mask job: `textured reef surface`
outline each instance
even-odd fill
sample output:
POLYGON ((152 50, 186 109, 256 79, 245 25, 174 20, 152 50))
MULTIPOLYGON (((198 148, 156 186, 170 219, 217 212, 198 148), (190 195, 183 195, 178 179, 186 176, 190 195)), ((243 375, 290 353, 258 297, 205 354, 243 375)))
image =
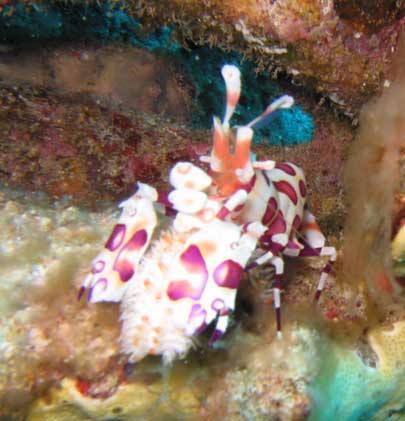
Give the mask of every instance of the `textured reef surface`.
MULTIPOLYGON (((400 36, 405 8, 401 1, 376 1, 372 10, 367 1, 334 0, 218 1, 153 1, 26 1, 5 1, 0 4, 0 420, 56 421, 107 420, 283 420, 401 421, 405 416, 405 151, 403 104, 405 100, 404 40, 400 36), (294 97, 295 106, 272 113, 255 130, 249 161, 292 162, 305 170, 308 204, 326 238, 326 244, 337 249, 337 258, 318 303, 312 303, 326 257, 285 258, 281 292, 282 338, 277 338, 277 296, 273 294, 277 279, 272 265, 259 266, 243 274, 225 336, 210 345, 213 326, 193 337, 190 352, 167 365, 156 354, 132 363, 123 349, 120 303, 110 302, 89 303, 77 297, 92 261, 107 243, 119 216, 118 203, 134 194, 136 183, 146 183, 161 192, 170 191, 169 171, 178 162, 186 161, 208 171, 202 157, 210 156, 213 146, 212 115, 223 117, 225 89, 220 71, 225 62, 241 69, 243 91, 230 126, 245 125, 282 94, 294 97)), ((142 310, 145 314, 160 307, 146 304, 142 310)), ((228 94, 228 106, 236 101, 228 94)))
POLYGON ((366 1, 335 0, 275 1, 269 5, 266 0, 253 2, 249 0, 231 1, 188 1, 169 0, 163 8, 160 1, 72 1, 61 2, 25 0, 21 2, 12 0, 3 5, 2 18, 5 24, 0 36, 6 42, 58 39, 69 40, 91 39, 103 42, 114 41, 125 41, 136 47, 143 46, 152 51, 163 50, 167 53, 179 52, 179 46, 190 48, 197 46, 217 47, 227 52, 234 51, 253 59, 262 70, 266 70, 275 78, 280 74, 286 75, 310 91, 315 91, 326 97, 350 115, 357 115, 360 107, 384 86, 390 83, 389 64, 391 55, 402 27, 405 8, 402 2, 386 1, 376 1, 372 13, 366 1), (175 42, 170 41, 172 31, 176 34, 175 42), (80 21, 80 31, 74 30, 80 21))

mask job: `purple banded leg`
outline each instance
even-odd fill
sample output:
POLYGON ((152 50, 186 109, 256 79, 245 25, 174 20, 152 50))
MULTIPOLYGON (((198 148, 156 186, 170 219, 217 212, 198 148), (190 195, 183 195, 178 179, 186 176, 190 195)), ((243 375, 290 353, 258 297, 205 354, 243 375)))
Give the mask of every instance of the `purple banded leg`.
POLYGON ((226 330, 229 323, 229 317, 228 315, 224 315, 218 317, 215 329, 209 341, 209 345, 212 345, 220 339, 221 339, 226 330))
POLYGON ((274 305, 276 318, 277 330, 277 334, 278 338, 282 338, 281 327, 281 297, 282 276, 284 272, 284 262, 282 258, 278 256, 274 256, 271 252, 266 252, 247 267, 248 270, 259 265, 263 264, 269 260, 275 269, 275 279, 273 291, 274 301, 274 305))
POLYGON ((268 247, 268 251, 251 263, 248 267, 248 270, 256 266, 264 264, 269 261, 275 267, 275 279, 273 291, 277 329, 277 334, 278 338, 282 338, 281 327, 281 296, 282 276, 284 272, 284 262, 282 258, 277 255, 283 253, 288 242, 288 236, 284 233, 279 233, 271 236, 271 241, 268 247))
POLYGON ((258 266, 262 265, 266 263, 274 257, 273 253, 269 251, 267 252, 266 252, 246 266, 246 271, 248 271, 258 266))
POLYGON ((234 210, 238 207, 244 204, 246 201, 248 193, 247 194, 246 190, 241 189, 241 190, 236 191, 226 202, 222 208, 220 209, 216 215, 216 218, 222 221, 234 210))
POLYGON ((276 318, 277 330, 277 336, 279 339, 282 338, 281 327, 281 296, 282 276, 284 272, 284 262, 282 258, 277 256, 275 256, 270 260, 275 269, 275 279, 273 292, 274 296, 274 305, 276 318))
POLYGON ((316 293, 315 292, 314 301, 318 302, 325 285, 327 278, 329 274, 332 269, 333 264, 336 260, 336 249, 333 247, 328 247, 312 248, 306 244, 301 250, 287 248, 284 252, 285 255, 296 257, 307 257, 326 256, 330 257, 327 263, 322 270, 316 293))
POLYGON ((316 293, 314 297, 314 302, 318 302, 319 299, 325 284, 327 278, 331 270, 333 265, 336 260, 337 255, 336 250, 334 247, 322 247, 320 250, 320 256, 328 256, 329 258, 328 262, 327 263, 322 270, 316 293))
POLYGON ((245 270, 250 270, 257 266, 265 264, 277 255, 282 253, 288 243, 288 236, 282 233, 280 234, 275 234, 271 236, 271 241, 268 248, 266 244, 267 251, 248 265, 245 270))
POLYGON ((86 287, 85 286, 81 286, 77 297, 77 300, 80 301, 86 291, 86 287))

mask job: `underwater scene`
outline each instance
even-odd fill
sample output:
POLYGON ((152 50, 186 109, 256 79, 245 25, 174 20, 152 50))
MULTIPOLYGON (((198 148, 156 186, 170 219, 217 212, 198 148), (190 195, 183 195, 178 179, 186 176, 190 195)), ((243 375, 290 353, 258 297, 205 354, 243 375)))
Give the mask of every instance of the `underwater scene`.
POLYGON ((0 421, 405 421, 405 30, 405 2, 389 0, 1 0, 0 5, 0 421))

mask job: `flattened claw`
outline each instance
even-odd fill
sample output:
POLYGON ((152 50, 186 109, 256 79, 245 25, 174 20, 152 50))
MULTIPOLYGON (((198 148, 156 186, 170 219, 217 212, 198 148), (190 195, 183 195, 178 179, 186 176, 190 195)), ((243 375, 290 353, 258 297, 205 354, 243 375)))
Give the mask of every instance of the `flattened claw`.
POLYGON ((148 185, 139 183, 138 191, 132 197, 120 204, 122 211, 120 217, 103 249, 93 261, 91 271, 84 280, 78 298, 81 299, 87 289, 88 291, 88 302, 111 301, 120 301, 125 291, 127 283, 134 275, 138 264, 147 249, 157 223, 157 219, 152 200, 158 196, 156 190, 148 185))

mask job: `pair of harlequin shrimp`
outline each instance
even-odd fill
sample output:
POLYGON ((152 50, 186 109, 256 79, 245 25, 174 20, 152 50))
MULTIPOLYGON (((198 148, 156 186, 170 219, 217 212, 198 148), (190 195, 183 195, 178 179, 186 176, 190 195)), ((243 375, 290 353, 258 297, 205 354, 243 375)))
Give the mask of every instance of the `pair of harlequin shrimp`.
POLYGON ((322 271, 315 297, 318 301, 336 254, 334 247, 325 247, 325 240, 313 216, 306 208, 306 186, 303 171, 294 164, 269 161, 251 162, 250 150, 254 126, 276 110, 293 106, 293 99, 285 95, 269 105, 263 114, 245 126, 230 129, 229 122, 239 99, 241 86, 240 71, 233 65, 224 65, 221 71, 226 85, 227 104, 223 122, 214 117, 214 141, 211 155, 201 159, 211 167, 208 173, 191 163, 179 162, 171 169, 169 179, 173 189, 168 193, 158 192, 151 186, 139 183, 135 194, 121 204, 121 215, 102 251, 93 261, 91 273, 86 277, 79 294, 79 298, 88 290, 88 302, 109 301, 121 301, 122 330, 120 339, 123 351, 129 354, 130 361, 137 361, 149 354, 162 355, 166 363, 185 355, 193 343, 193 338, 215 320, 215 329, 209 343, 217 341, 226 331, 230 314, 234 310, 236 294, 242 274, 256 265, 271 264, 276 269, 273 292, 278 336, 281 337, 280 293, 284 268, 283 256, 328 256, 329 260, 322 271))

